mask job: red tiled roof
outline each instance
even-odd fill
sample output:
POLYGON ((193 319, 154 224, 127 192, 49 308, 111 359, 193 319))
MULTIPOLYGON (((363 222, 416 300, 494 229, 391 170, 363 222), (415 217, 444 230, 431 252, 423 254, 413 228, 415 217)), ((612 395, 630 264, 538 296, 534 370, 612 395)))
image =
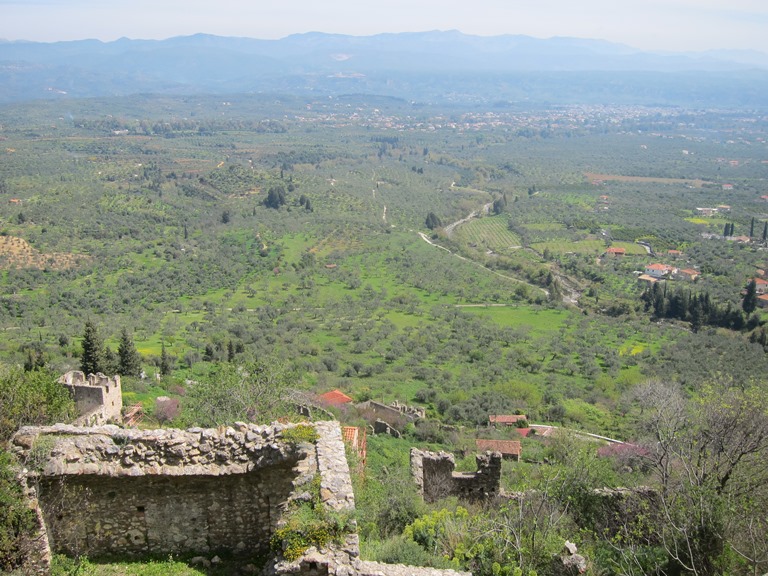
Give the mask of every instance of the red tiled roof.
POLYGON ((498 440, 476 439, 476 445, 478 450, 499 452, 503 455, 513 455, 520 456, 522 449, 520 441, 504 440, 498 440))
POLYGON ((505 424, 514 424, 521 420, 527 420, 527 415, 489 415, 489 419, 490 423, 505 424))
POLYGON ((515 428, 516 432, 520 434, 521 436, 526 437, 532 432, 533 428, 527 427, 529 428, 515 428))
POLYGON ((321 401, 331 405, 338 405, 345 404, 353 401, 353 399, 337 389, 323 394, 317 397, 321 401))
POLYGON ((646 266, 646 270, 668 270, 670 267, 667 265, 658 263, 654 263, 646 266))
POLYGON ((611 254, 623 254, 627 253, 625 248, 617 247, 611 247, 607 248, 606 253, 611 254))

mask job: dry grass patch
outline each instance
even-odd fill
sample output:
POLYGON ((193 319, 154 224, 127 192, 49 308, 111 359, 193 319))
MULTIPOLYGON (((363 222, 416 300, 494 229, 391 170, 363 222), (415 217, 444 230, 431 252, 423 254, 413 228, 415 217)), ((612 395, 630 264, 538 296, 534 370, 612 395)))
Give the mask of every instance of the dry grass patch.
POLYGON ((88 258, 87 256, 64 253, 42 253, 34 248, 24 239, 11 236, 0 236, 0 268, 4 269, 15 268, 54 269, 68 269, 76 267, 88 258))

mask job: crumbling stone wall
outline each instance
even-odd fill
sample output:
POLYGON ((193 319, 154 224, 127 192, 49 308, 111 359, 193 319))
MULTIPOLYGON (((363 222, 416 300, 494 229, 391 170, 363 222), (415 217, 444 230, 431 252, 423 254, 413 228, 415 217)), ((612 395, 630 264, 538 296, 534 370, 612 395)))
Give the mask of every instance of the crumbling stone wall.
POLYGON ((43 479, 39 486, 51 546, 54 551, 72 555, 145 557, 150 554, 159 555, 194 552, 199 554, 229 552, 248 554, 268 551, 270 538, 280 512, 279 506, 287 499, 292 489, 291 479, 294 475, 290 467, 278 466, 262 471, 245 474, 222 476, 149 476, 106 478, 90 475, 69 479, 65 482, 55 478, 43 479))
POLYGON ((433 502, 448 496, 457 496, 463 499, 472 501, 488 499, 497 496, 500 490, 501 466, 501 454, 497 452, 488 452, 476 456, 478 470, 473 473, 455 473, 455 460, 452 454, 444 452, 430 452, 412 448, 410 454, 411 472, 422 496, 426 502, 433 502))
POLYGON ((86 377, 82 371, 71 371, 64 374, 59 380, 69 391, 73 398, 80 416, 75 423, 79 425, 90 426, 96 426, 112 422, 121 422, 122 398, 120 376, 116 375, 110 378, 102 374, 90 374, 86 377))
MULTIPOLYGON (((123 429, 113 425, 86 427, 63 425, 21 428, 11 441, 12 449, 28 467, 20 477, 40 521, 38 558, 32 564, 36 572, 44 574, 51 550, 94 557, 163 555, 183 552, 212 554, 221 551, 248 556, 264 552, 289 503, 305 498, 307 485, 319 474, 322 505, 340 512, 354 512, 354 496, 340 427, 337 422, 318 422, 313 424, 319 436, 315 444, 287 442, 285 433, 293 424, 256 425, 240 423, 218 429, 152 430, 123 429)), ((467 573, 360 561, 358 535, 351 533, 321 551, 311 547, 299 560, 270 562, 263 571, 266 575, 281 576, 472 576, 467 573)))
MULTIPOLYGON (((308 482, 318 469, 315 445, 296 445, 282 441, 281 434, 288 426, 241 425, 219 429, 161 430, 140 431, 108 426, 89 428, 62 425, 40 428, 23 428, 14 436, 13 445, 23 462, 28 461, 30 454, 48 446, 48 456, 37 469, 27 471, 27 484, 35 486, 51 550, 68 554, 87 554, 93 557, 220 551, 248 554, 264 552, 285 506, 298 485, 308 482)), ((341 493, 327 499, 344 501, 348 494, 341 493)), ((329 479, 325 483, 333 487, 336 481, 329 479)))
POLYGON ((369 410, 374 414, 382 418, 393 418, 404 417, 409 421, 425 418, 426 412, 425 408, 419 407, 414 407, 403 404, 395 400, 389 405, 384 404, 373 400, 369 400, 356 405, 358 409, 369 410))

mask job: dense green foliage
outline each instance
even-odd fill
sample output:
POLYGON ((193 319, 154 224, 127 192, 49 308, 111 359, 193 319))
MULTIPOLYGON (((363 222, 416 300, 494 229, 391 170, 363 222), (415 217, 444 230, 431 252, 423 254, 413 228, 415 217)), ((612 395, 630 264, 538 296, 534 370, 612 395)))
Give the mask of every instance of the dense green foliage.
POLYGON ((26 539, 35 525, 34 513, 29 507, 16 478, 20 464, 4 447, 14 432, 22 425, 41 425, 68 420, 74 413, 73 403, 66 389, 57 382, 57 376, 47 370, 24 371, 20 368, 1 365, 0 370, 0 448, 0 523, 0 570, 9 571, 19 566, 26 556, 26 539))
MULTIPOLYGON (((51 102, 0 108, 0 132, 5 150, 0 168, 0 359, 29 369, 8 369, 2 409, 5 438, 18 426, 66 416, 51 375, 72 368, 123 374, 124 404, 144 404, 148 424, 217 426, 237 420, 267 421, 290 414, 315 394, 338 388, 357 400, 399 401, 425 407, 427 423, 405 425, 407 441, 370 438, 368 469, 356 487, 363 548, 377 557, 472 569, 477 575, 547 574, 546 560, 567 538, 576 539, 598 569, 609 574, 764 569, 758 544, 762 521, 745 511, 765 505, 753 482, 762 445, 743 457, 720 492, 711 477, 695 485, 657 471, 674 470, 699 447, 704 461, 721 466, 712 437, 742 438, 701 418, 716 403, 710 387, 726 376, 724 420, 747 425, 732 406, 761 422, 754 398, 766 390, 757 376, 768 372, 766 323, 754 279, 765 269, 765 117, 746 113, 656 108, 490 109, 435 108, 367 97, 277 99, 253 96, 228 99, 159 97, 69 102, 73 120, 51 102), (675 463, 627 453, 598 457, 593 447, 526 437, 524 453, 532 455, 513 472, 505 465, 504 485, 511 490, 537 490, 539 496, 490 509, 461 508, 452 501, 425 508, 408 474, 406 445, 430 443, 457 453, 462 469, 471 470, 475 436, 509 437, 486 427, 490 412, 524 412, 531 420, 653 445, 637 390, 652 377, 681 385, 685 435, 699 444, 672 447, 675 463), (676 520, 670 532, 608 536, 594 529, 593 487, 642 483, 676 491, 666 512, 676 520), (653 262, 698 272, 698 278, 674 274, 646 291, 637 277, 653 262), (698 553, 713 549, 702 568, 673 551, 684 544, 698 553), (756 530, 751 553, 727 535, 749 536, 748 520, 756 530), (686 519, 698 519, 701 529, 691 541, 692 528, 686 519), (750 499, 729 487, 750 487, 750 499)), ((343 419, 366 426, 372 416, 350 407, 331 410, 343 419)), ((313 525, 316 510, 309 508, 299 524, 313 525)))

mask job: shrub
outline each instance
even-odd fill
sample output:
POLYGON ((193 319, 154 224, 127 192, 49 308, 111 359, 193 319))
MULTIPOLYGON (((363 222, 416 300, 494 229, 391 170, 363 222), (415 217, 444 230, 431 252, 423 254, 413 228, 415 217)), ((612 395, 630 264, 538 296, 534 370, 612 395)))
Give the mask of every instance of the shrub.
POLYGON ((282 432, 282 436, 283 440, 291 444, 308 443, 315 443, 318 439, 318 434, 316 430, 312 425, 300 424, 282 432))
MULTIPOLYGON (((310 547, 323 548, 344 535, 352 531, 354 525, 349 514, 330 511, 322 503, 320 493, 320 477, 318 473, 308 486, 310 499, 294 505, 283 519, 283 526, 277 529, 270 540, 270 544, 273 551, 281 554, 286 560, 293 561, 301 557, 310 547)), ((314 432, 314 428, 307 426, 298 426, 295 428, 309 428, 314 432)))
POLYGON ((25 559, 25 552, 24 548, 25 536, 34 529, 34 515, 24 499, 21 488, 15 478, 13 457, 8 453, 0 451, 0 571, 4 572, 13 570, 21 565, 25 559))

